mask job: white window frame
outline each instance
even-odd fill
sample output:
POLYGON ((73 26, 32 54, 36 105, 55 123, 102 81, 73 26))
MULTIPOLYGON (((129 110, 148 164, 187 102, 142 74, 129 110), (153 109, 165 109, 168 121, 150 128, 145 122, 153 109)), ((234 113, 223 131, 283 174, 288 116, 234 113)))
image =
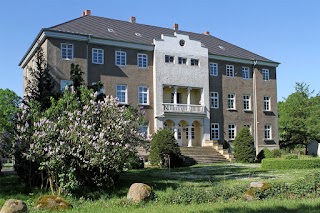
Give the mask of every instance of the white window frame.
POLYGON ((216 63, 210 63, 210 75, 213 76, 218 76, 218 64, 216 63))
POLYGON ((148 66, 148 56, 147 54, 139 53, 138 52, 137 57, 138 67, 141 68, 147 68, 148 66))
POLYGON ((138 129, 138 133, 141 134, 143 134, 146 138, 149 134, 149 125, 147 124, 141 124, 138 129))
POLYGON ((217 92, 211 92, 210 94, 211 104, 211 108, 218 109, 219 107, 219 93, 217 92))
POLYGON ((250 79, 250 71, 249 67, 242 67, 242 78, 245 79, 250 79))
POLYGON ((200 64, 199 63, 199 59, 197 59, 191 58, 190 65, 193 66, 199 66, 200 64))
POLYGON ((126 52, 124 51, 115 51, 115 64, 118 66, 126 66, 126 52))
POLYGON ((264 96, 264 111, 271 111, 271 100, 270 96, 264 96))
POLYGON ((235 93, 229 93, 228 95, 227 104, 228 110, 235 110, 236 108, 236 97, 235 93))
POLYGON ((269 124, 265 124, 264 127, 264 139, 267 140, 271 140, 272 138, 272 126, 269 124))
POLYGON ((165 55, 165 63, 174 63, 174 56, 170 55, 165 55))
POLYGON ((236 125, 234 124, 228 124, 228 139, 230 140, 234 140, 236 136, 236 125))
POLYGON ((92 48, 92 63, 95 64, 104 64, 104 50, 102 49, 96 48, 92 48))
POLYGON ((116 96, 121 104, 127 104, 128 102, 127 86, 127 85, 122 84, 120 85, 116 85, 116 96), (125 100, 124 101, 122 100, 123 94, 124 92, 124 96, 125 100), (121 97, 118 96, 120 95, 121 97))
POLYGON ((73 85, 73 81, 71 80, 60 80, 60 90, 63 92, 64 91, 66 86, 70 86, 73 85))
POLYGON ((145 86, 139 86, 138 89, 138 101, 139 105, 149 105, 149 87, 145 86), (141 97, 142 102, 140 102, 140 95, 141 97), (146 88, 146 92, 145 90, 146 88))
POLYGON ((234 65, 226 65, 226 76, 229 77, 234 77, 234 65))
POLYGON ((243 105, 244 111, 251 111, 251 96, 249 95, 243 95, 243 105))
POLYGON ((211 123, 211 139, 214 140, 220 140, 220 134, 219 123, 211 123))
POLYGON ((73 60, 74 56, 74 45, 70 43, 61 43, 61 59, 68 60, 73 60), (70 52, 71 52, 71 58, 68 57, 70 52), (65 55, 64 53, 65 50, 65 55))
POLYGON ((269 69, 262 69, 262 73, 263 79, 264 81, 268 81, 270 78, 270 76, 269 69))
POLYGON ((183 57, 178 57, 178 64, 182 65, 186 65, 187 63, 187 58, 183 57))

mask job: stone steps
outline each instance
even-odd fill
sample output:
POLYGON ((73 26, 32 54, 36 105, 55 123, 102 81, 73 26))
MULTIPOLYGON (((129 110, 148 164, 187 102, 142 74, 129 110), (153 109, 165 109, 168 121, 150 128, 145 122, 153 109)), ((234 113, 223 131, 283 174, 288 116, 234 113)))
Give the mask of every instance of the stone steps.
POLYGON ((186 165, 187 164, 194 164, 198 163, 199 164, 216 163, 225 162, 229 162, 229 160, 227 159, 222 155, 214 149, 211 147, 180 147, 181 154, 184 156, 186 165))

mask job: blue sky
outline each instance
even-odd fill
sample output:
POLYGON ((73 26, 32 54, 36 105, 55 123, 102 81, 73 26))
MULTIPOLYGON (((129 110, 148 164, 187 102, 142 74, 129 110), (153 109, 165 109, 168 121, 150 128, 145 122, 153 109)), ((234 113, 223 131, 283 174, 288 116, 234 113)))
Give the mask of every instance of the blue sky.
POLYGON ((145 0, 32 0, 25 1, 16 0, 1 0, 0 37, 0 59, 1 63, 0 72, 0 88, 8 88, 16 92, 20 97, 23 93, 22 88, 22 69, 17 65, 39 32, 41 28, 49 27, 79 17, 85 9, 90 9, 93 15, 128 21, 130 16, 136 16, 138 24, 139 23, 171 28, 174 23, 178 23, 181 30, 199 32, 209 31, 212 35, 270 59, 281 63, 277 70, 278 100, 282 100, 294 91, 295 82, 305 82, 318 93, 320 90, 318 61, 320 60, 320 29, 319 25, 320 15, 320 1, 316 0, 297 1, 287 0, 268 0, 263 1, 251 0, 200 0, 196 1, 178 0, 163 0, 159 1, 145 0))

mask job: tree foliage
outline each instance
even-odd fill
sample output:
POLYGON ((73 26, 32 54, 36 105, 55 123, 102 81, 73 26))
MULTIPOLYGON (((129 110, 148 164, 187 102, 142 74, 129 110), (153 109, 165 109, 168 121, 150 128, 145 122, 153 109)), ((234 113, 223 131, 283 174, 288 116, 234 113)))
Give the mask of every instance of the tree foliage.
POLYGON ((142 139, 138 133, 139 118, 130 108, 120 107, 116 99, 108 96, 102 101, 97 101, 93 91, 84 87, 80 87, 80 97, 73 91, 65 90, 63 96, 57 101, 53 101, 52 106, 45 111, 40 113, 36 110, 37 104, 32 108, 22 110, 19 117, 22 124, 18 126, 17 145, 18 153, 22 153, 21 157, 24 162, 36 162, 32 165, 38 165, 37 169, 41 174, 41 181, 43 186, 49 181, 52 192, 69 192, 82 186, 97 187, 105 187, 112 186, 114 180, 122 170, 130 153, 142 139))
POLYGON ((175 138, 174 139, 174 135, 170 129, 166 128, 156 132, 152 137, 151 144, 151 148, 149 157, 149 161, 150 161, 152 165, 158 165, 167 167, 169 166, 168 162, 170 157, 170 166, 173 167, 177 167, 182 165, 182 160, 180 157, 180 150, 175 138))
POLYGON ((18 106, 20 102, 21 101, 19 96, 14 92, 8 89, 1 89, 0 87, 0 156, 2 155, 6 155, 6 154, 9 150, 14 130, 15 122, 15 118, 18 108, 18 106))
POLYGON ((58 94, 54 90, 54 82, 52 77, 50 73, 50 68, 46 62, 44 53, 41 47, 36 50, 35 56, 35 68, 29 68, 29 75, 26 79, 27 82, 25 90, 26 95, 24 98, 24 102, 27 104, 33 100, 37 101, 40 105, 40 110, 43 111, 51 106, 51 97, 57 98, 58 94))
POLYGON ((319 129, 320 127, 320 96, 312 96, 314 92, 309 90, 309 86, 304 83, 296 83, 295 92, 288 96, 288 98, 278 104, 279 116, 279 125, 280 147, 287 148, 291 149, 299 145, 307 145, 310 141, 315 140, 319 141, 320 137, 319 129))
POLYGON ((234 141, 234 156, 237 162, 245 162, 252 163, 255 161, 256 155, 254 144, 254 141, 249 129, 245 127, 241 129, 237 135, 234 141))

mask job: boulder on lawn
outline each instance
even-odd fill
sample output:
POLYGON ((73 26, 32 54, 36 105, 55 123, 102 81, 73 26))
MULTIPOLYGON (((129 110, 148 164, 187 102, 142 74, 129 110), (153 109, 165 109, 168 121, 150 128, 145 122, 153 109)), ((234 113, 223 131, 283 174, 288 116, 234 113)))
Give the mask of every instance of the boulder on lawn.
POLYGON ((247 201, 251 201, 255 199, 256 191, 259 190, 261 192, 265 190, 270 188, 270 184, 266 182, 251 182, 249 186, 249 188, 245 193, 245 198, 247 201))
POLYGON ((128 199, 135 202, 139 202, 148 200, 152 198, 152 191, 151 187, 143 183, 135 183, 130 186, 127 196, 127 200, 128 199))
POLYGON ((72 208, 72 205, 68 202, 62 198, 58 196, 52 195, 44 195, 39 197, 36 203, 36 209, 51 210, 63 210, 67 209, 72 208))
POLYGON ((10 199, 6 201, 2 207, 0 213, 28 213, 27 206, 23 201, 14 199, 10 199))

